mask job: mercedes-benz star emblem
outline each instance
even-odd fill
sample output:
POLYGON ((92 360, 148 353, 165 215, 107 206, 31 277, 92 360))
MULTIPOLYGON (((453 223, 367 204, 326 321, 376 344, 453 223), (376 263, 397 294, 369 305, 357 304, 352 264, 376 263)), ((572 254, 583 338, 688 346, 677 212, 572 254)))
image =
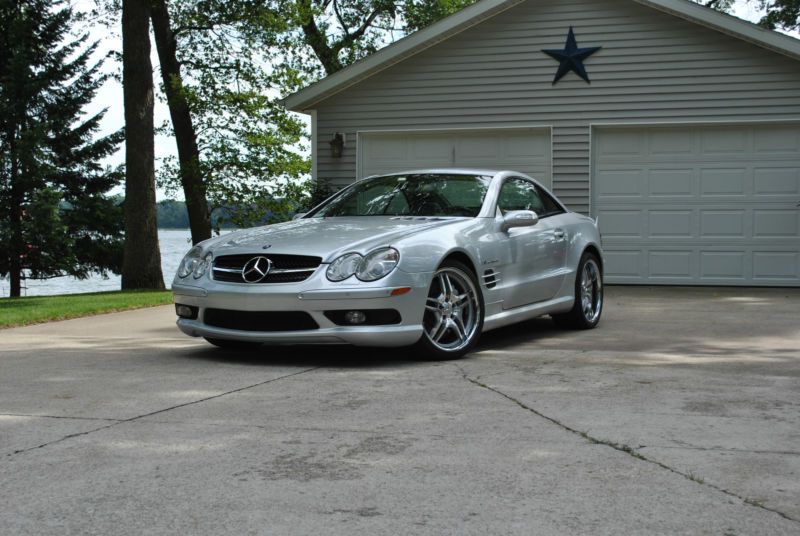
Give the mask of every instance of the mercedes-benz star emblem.
POLYGON ((245 282, 250 283, 256 283, 260 282, 268 275, 272 268, 272 261, 266 257, 260 256, 251 259, 245 264, 242 270, 242 277, 245 282))

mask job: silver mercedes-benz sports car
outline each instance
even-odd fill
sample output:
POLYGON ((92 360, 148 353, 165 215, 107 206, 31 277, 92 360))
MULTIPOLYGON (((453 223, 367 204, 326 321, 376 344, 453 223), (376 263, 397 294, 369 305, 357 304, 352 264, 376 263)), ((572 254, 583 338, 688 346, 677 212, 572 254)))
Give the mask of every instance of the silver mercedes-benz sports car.
POLYGON ((179 327, 187 335, 200 336, 221 347, 237 347, 267 343, 346 343, 369 346, 418 346, 428 357, 459 358, 475 346, 481 332, 548 313, 558 325, 584 329, 596 327, 603 308, 603 259, 599 232, 593 219, 569 211, 537 181, 517 172, 446 169, 407 172, 365 179, 345 188, 308 213, 289 222, 234 232, 202 242, 191 249, 181 263, 172 285, 179 327))

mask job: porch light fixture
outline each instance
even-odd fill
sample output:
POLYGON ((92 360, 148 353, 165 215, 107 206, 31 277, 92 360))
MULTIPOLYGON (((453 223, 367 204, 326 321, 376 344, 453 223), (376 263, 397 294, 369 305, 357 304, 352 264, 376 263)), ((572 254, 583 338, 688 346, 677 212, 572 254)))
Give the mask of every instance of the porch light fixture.
POLYGON ((345 137, 343 133, 337 132, 333 135, 333 139, 329 142, 331 149, 331 158, 341 158, 343 154, 343 150, 345 145, 345 137))

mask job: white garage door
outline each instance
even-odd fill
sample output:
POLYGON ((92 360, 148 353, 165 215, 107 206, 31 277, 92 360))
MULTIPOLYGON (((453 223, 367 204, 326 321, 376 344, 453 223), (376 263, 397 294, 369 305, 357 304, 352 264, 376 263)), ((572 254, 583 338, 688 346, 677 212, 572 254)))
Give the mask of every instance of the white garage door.
POLYGON ((483 169, 514 170, 530 175, 549 187, 551 186, 551 142, 549 129, 499 129, 482 131, 366 133, 359 134, 359 179, 372 175, 416 169, 446 167, 466 167, 483 169))
POLYGON ((785 125, 610 129, 594 131, 593 211, 599 218, 607 260, 607 281, 616 283, 800 286, 800 165, 800 125, 785 125))

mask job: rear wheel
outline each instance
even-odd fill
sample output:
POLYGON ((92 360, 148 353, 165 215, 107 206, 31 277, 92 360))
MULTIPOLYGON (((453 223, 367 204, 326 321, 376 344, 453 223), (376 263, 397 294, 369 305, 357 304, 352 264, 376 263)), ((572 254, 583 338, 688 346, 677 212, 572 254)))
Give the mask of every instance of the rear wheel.
POLYGON ((457 359, 468 353, 476 345, 482 330, 484 316, 483 301, 475 275, 466 265, 454 260, 446 260, 435 273, 427 296, 423 321, 424 332, 417 345, 427 357, 434 359, 457 359))
POLYGON ((599 322, 603 306, 603 290, 602 273, 597 257, 591 253, 584 253, 579 264, 575 284, 575 300, 572 310, 564 314, 551 315, 555 323, 559 326, 574 329, 593 329, 599 322))
POLYGON ((254 349, 260 347, 261 343, 245 341, 220 339, 204 337, 205 340, 211 344, 220 348, 227 349, 254 349))

